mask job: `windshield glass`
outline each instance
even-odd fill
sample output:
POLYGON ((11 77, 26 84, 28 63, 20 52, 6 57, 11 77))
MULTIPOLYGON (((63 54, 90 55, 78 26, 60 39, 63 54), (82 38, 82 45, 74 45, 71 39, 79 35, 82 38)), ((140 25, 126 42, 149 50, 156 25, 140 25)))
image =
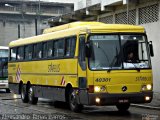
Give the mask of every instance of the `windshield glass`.
POLYGON ((0 52, 0 57, 8 57, 8 49, 1 49, 0 52))
POLYGON ((101 35, 97 34, 99 35, 91 35, 89 38, 90 50, 91 54, 89 58, 89 68, 93 70, 110 69, 130 69, 145 68, 149 68, 150 66, 149 62, 147 46, 146 37, 142 35, 104 35, 106 34, 101 35))
POLYGON ((121 44, 123 51, 124 59, 123 64, 124 68, 148 68, 150 67, 148 53, 147 46, 146 37, 141 35, 122 35, 120 36, 121 40, 121 44))
POLYGON ((113 69, 114 68, 119 69, 122 67, 120 59, 120 47, 119 36, 117 35, 94 35, 90 36, 91 55, 91 57, 89 59, 89 65, 91 69, 109 69, 111 65, 113 69))

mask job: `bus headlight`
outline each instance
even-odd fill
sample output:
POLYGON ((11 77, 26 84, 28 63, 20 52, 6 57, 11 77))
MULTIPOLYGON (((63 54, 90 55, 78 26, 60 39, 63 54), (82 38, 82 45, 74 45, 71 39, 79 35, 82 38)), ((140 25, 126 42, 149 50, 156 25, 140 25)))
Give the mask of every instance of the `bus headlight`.
POLYGON ((95 86, 94 89, 95 92, 100 92, 100 87, 99 86, 95 86))
POLYGON ((152 85, 151 84, 147 84, 146 86, 147 90, 151 90, 152 89, 152 85))
POLYGON ((148 85, 142 85, 142 91, 148 90, 152 90, 152 85, 150 84, 146 84, 148 85))
POLYGON ((105 92, 106 91, 106 87, 104 86, 95 86, 94 89, 95 92, 105 92))

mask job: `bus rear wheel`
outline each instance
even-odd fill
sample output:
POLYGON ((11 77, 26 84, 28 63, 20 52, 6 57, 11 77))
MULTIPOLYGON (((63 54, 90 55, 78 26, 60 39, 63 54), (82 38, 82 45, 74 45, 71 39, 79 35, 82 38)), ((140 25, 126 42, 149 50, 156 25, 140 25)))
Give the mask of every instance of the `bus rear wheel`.
POLYGON ((29 103, 34 104, 34 105, 37 104, 38 100, 38 97, 35 97, 35 95, 32 87, 31 85, 28 91, 29 103))
POLYGON ((72 88, 69 93, 69 106, 72 111, 77 112, 81 112, 82 108, 83 110, 83 105, 77 103, 76 96, 76 94, 74 90, 72 88))
POLYGON ((22 102, 27 103, 28 103, 29 99, 28 98, 28 93, 24 85, 22 85, 21 90, 21 96, 22 102))
POLYGON ((127 111, 129 109, 130 105, 129 103, 125 104, 120 104, 116 105, 116 106, 118 110, 124 112, 122 111, 127 111))

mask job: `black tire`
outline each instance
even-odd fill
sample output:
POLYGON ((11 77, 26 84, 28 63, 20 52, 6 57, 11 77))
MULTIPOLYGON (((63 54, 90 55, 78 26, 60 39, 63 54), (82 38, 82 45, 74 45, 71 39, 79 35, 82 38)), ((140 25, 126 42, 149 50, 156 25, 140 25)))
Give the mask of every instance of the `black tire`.
POLYGON ((22 84, 21 91, 21 98, 23 103, 28 103, 29 99, 28 98, 28 93, 26 87, 23 85, 22 84))
POLYGON ((128 104, 120 104, 116 105, 116 106, 118 110, 123 112, 124 111, 125 112, 126 110, 127 112, 130 106, 129 102, 128 104))
POLYGON ((35 97, 35 95, 32 87, 31 85, 28 91, 28 93, 29 103, 30 103, 34 105, 37 104, 38 100, 38 97, 35 97))
POLYGON ((10 89, 8 87, 6 90, 6 93, 10 93, 10 89))
POLYGON ((81 112, 83 108, 83 105, 77 103, 76 96, 76 94, 73 90, 72 88, 69 93, 69 106, 72 111, 77 112, 81 112))

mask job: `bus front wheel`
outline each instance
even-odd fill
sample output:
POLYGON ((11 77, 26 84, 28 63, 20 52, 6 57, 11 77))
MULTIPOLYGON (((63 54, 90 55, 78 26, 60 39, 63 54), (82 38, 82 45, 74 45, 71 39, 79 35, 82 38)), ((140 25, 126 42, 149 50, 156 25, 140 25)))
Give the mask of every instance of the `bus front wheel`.
POLYGON ((76 96, 76 94, 74 90, 72 88, 69 93, 69 105, 71 110, 75 112, 81 112, 82 108, 83 110, 83 105, 77 103, 76 96))
POLYGON ((24 85, 22 85, 21 90, 21 96, 22 102, 27 103, 28 103, 29 99, 28 98, 28 93, 24 85))
POLYGON ((116 106, 119 111, 127 111, 129 109, 130 105, 129 103, 127 104, 117 104, 116 106))
POLYGON ((29 103, 34 104, 34 105, 37 104, 38 100, 38 97, 35 97, 35 95, 32 87, 31 85, 28 91, 29 103))

